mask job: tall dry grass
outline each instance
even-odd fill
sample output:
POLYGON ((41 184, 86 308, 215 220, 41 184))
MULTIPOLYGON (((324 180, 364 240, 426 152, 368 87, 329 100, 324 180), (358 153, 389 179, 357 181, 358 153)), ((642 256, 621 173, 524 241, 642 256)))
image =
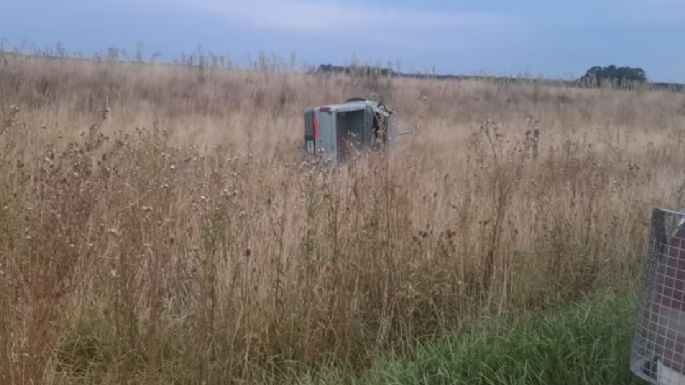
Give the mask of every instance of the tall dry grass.
POLYGON ((682 209, 685 190, 685 153, 682 140, 685 129, 685 95, 659 91, 557 88, 535 84, 502 84, 472 81, 440 81, 306 74, 284 71, 217 70, 6 55, 0 63, 0 378, 1 384, 236 383, 278 382, 331 359, 361 368, 373 351, 427 335, 475 316, 537 308, 602 287, 634 281, 639 276, 649 213, 654 205, 682 209), (307 106, 336 102, 358 95, 382 98, 399 113, 406 134, 390 159, 365 154, 352 164, 330 173, 301 163, 302 111, 307 106))

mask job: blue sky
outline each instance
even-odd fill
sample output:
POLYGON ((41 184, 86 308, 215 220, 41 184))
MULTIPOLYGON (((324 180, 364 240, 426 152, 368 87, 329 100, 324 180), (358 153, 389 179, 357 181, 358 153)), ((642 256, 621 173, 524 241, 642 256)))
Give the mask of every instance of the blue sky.
POLYGON ((70 51, 90 55, 114 47, 135 51, 136 42, 144 41, 144 54, 162 52, 162 59, 176 60, 182 52, 194 52, 200 43, 204 50, 229 57, 234 63, 245 64, 261 50, 273 54, 287 62, 294 51, 299 65, 316 65, 321 63, 348 64, 354 56, 359 63, 376 64, 399 63, 403 71, 432 71, 461 74, 485 73, 499 75, 529 74, 550 77, 579 77, 589 66, 614 64, 643 67, 651 80, 685 82, 685 0, 584 0, 566 1, 544 0, 417 1, 403 0, 249 0, 0 0, 0 38, 5 40, 4 47, 53 48, 60 42, 70 51))

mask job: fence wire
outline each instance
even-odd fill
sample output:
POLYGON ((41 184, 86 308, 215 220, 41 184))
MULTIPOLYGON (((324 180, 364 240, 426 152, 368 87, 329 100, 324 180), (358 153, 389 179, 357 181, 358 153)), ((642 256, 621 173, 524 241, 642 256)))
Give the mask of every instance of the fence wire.
POLYGON ((640 316, 633 342, 630 365, 633 373, 651 383, 661 385, 685 385, 685 213, 655 209, 653 215, 648 260, 645 278, 645 288, 641 301, 640 316))

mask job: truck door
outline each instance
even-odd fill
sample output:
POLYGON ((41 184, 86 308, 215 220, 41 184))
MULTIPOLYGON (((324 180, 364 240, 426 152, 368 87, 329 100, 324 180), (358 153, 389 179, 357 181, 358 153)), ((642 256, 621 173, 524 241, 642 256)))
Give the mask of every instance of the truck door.
POLYGON ((309 109, 305 111, 304 123, 305 145, 305 150, 307 155, 314 155, 316 151, 316 140, 318 140, 319 133, 318 126, 318 121, 315 116, 315 113, 313 109, 309 109))

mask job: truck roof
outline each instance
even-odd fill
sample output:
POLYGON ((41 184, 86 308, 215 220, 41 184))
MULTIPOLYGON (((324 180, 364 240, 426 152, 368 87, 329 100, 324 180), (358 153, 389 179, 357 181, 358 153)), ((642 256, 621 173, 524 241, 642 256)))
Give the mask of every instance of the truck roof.
POLYGON ((366 109, 367 106, 371 106, 373 109, 377 109, 381 106, 378 102, 370 100, 351 99, 344 103, 327 105, 308 108, 307 110, 325 108, 329 108, 331 112, 337 112, 354 111, 359 110, 366 109))

